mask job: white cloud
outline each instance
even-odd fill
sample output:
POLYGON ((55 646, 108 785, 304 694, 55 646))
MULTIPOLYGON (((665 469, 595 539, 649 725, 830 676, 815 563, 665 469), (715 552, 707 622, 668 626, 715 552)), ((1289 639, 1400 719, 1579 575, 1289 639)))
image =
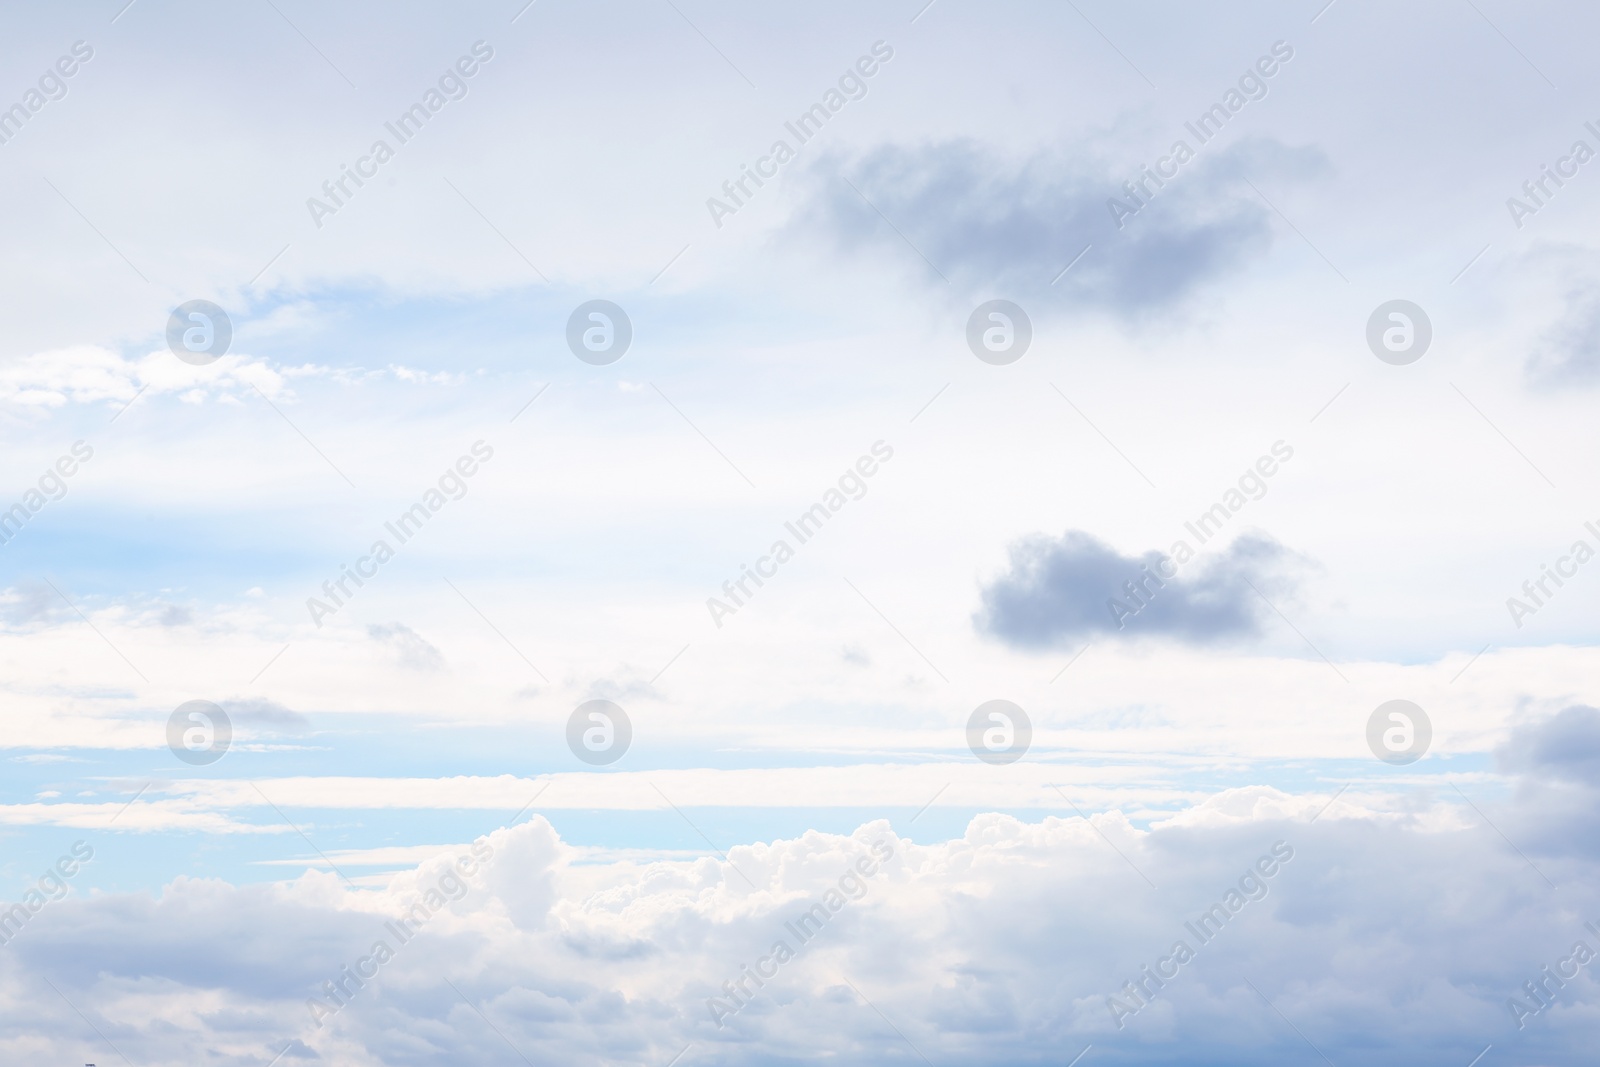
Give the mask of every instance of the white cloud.
POLYGON ((95 831, 112 829, 145 832, 180 831, 219 834, 248 833, 282 833, 288 828, 281 825, 243 823, 214 812, 196 810, 193 805, 178 803, 130 803, 127 799, 99 803, 33 803, 0 805, 0 823, 15 826, 52 826, 95 831))
POLYGON ((170 352, 155 351, 136 359, 126 358, 107 349, 90 345, 77 346, 30 355, 0 365, 0 400, 28 407, 60 407, 69 403, 129 403, 142 389, 151 395, 175 394, 188 403, 251 392, 253 387, 273 398, 285 392, 285 373, 265 361, 235 354, 225 355, 207 366, 196 366, 176 359, 170 352))
MULTIPOLYGON (((50 906, 0 956, 7 1011, 0 1047, 64 1056, 93 1038, 34 976, 45 974, 137 1064, 188 1064, 197 1045, 231 1058, 271 1057, 295 1039, 333 1063, 478 1062, 509 1053, 453 986, 534 1062, 610 1059, 662 1064, 691 1042, 698 1062, 770 1063, 803 1053, 854 1064, 913 1058, 897 1032, 935 1062, 1027 1062, 1073 1056, 1088 1043, 1129 1063, 1171 1062, 1173 1057, 1267 1064, 1310 1053, 1252 987, 1336 1062, 1413 1063, 1429 1054, 1514 1045, 1520 1036, 1504 1003, 1542 964, 1565 954, 1600 901, 1587 884, 1594 858, 1538 859, 1570 888, 1560 909, 1518 856, 1486 830, 1279 817, 1258 806, 1226 823, 1135 831, 1113 815, 1096 820, 1100 833, 1074 816, 1029 824, 1003 815, 978 816, 960 839, 926 845, 897 837, 887 824, 733 848, 720 859, 597 862, 560 840, 542 818, 488 836, 489 863, 458 883, 449 866, 472 846, 385 854, 422 861, 375 890, 349 890, 334 873, 309 871, 293 882, 253 888, 179 878, 154 899, 110 893, 50 906), (1266 897, 1232 913, 1208 944, 1187 929, 1278 843, 1294 852, 1264 881, 1266 897), (1106 1001, 1182 939, 1197 953, 1144 1009, 1117 1027, 1106 1001), (319 1028, 306 1003, 381 940, 394 957, 319 1028), (406 944, 387 926, 439 887, 460 899, 437 911, 406 944), (759 988, 743 976, 781 941, 796 954, 759 988), (790 928, 816 903, 825 922, 804 942, 790 928), (725 983, 743 980, 749 1006, 728 1017, 725 983), (863 857, 871 877, 844 878, 863 857), (1370 1024, 1352 1031, 1348 1013, 1359 1012, 1370 1024)), ((1561 992, 1557 1009, 1528 1023, 1529 1050, 1581 1035, 1600 1011, 1593 982, 1574 982, 1561 992)))
POLYGON ((294 397, 288 380, 321 377, 346 386, 382 377, 414 385, 448 385, 464 381, 465 374, 423 371, 392 363, 382 368, 337 367, 308 363, 290 367, 235 352, 200 367, 177 359, 170 352, 156 351, 137 358, 127 358, 100 346, 79 345, 28 355, 0 364, 0 400, 25 408, 58 408, 66 405, 104 403, 120 406, 139 396, 175 395, 186 404, 235 400, 258 391, 272 399, 294 397))

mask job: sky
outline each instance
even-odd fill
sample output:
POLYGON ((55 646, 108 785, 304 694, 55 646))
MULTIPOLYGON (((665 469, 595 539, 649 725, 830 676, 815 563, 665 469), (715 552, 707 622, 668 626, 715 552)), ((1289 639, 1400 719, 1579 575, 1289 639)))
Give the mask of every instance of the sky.
POLYGON ((349 5, 116 1, 10 12, 0 43, 0 191, 8 208, 0 315, 0 1059, 27 1067, 514 1064, 1416 1065, 1536 1067, 1589 1063, 1600 1010, 1600 629, 1600 429, 1600 87, 1587 51, 1600 15, 1574 2, 972 4, 954 0, 755 8, 706 0, 349 5))

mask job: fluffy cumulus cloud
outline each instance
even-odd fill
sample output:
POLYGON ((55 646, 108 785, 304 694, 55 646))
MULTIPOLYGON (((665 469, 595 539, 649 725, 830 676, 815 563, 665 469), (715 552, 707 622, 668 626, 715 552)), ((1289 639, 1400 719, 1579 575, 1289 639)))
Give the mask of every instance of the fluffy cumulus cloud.
MULTIPOLYGON (((7 1063, 84 1062, 117 1050, 139 1065, 264 1063, 271 1059, 394 1067, 455 1062, 615 1062, 782 1063, 821 1057, 842 1063, 920 1062, 1059 1063, 1089 1046, 1120 1063, 1283 1062, 1464 1063, 1489 1043, 1538 1063, 1582 1063, 1575 1038, 1595 1026, 1600 998, 1575 945, 1600 950, 1596 857, 1509 848, 1474 815, 1445 823, 1335 800, 1312 811, 1273 789, 1254 787, 1213 798, 1207 815, 1138 831, 1117 813, 1032 822, 981 814, 954 840, 919 844, 874 821, 845 836, 820 833, 733 848, 722 858, 644 862, 572 848, 540 817, 437 854, 376 890, 356 890, 325 868, 286 883, 248 887, 181 877, 154 896, 104 893, 55 901, 55 882, 0 951, 0 979, 11 1007, 0 1035, 7 1063), (1568 976, 1538 998, 1526 988, 1547 966, 1568 976)), ((1564 736, 1569 719, 1540 727, 1564 736)))
POLYGON ((1089 637, 1161 636, 1197 644, 1251 636, 1258 632, 1264 612, 1271 611, 1263 597, 1288 585, 1293 557, 1278 543, 1262 535, 1242 535, 1222 552, 1184 568, 1187 559, 1152 551, 1137 557, 1123 555, 1083 531, 1068 531, 1059 538, 1029 537, 1011 547, 1009 569, 982 590, 983 606, 975 622, 985 632, 1018 647, 1040 648, 1089 637))

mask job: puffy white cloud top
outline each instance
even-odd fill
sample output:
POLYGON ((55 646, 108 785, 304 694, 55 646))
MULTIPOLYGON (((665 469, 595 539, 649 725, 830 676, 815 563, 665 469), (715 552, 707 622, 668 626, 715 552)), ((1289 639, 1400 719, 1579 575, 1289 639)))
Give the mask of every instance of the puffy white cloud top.
POLYGON ((1449 827, 1409 813, 1330 804, 1286 818, 1284 795, 1260 788, 1214 797, 1209 815, 1138 832, 1118 814, 1026 822, 997 813, 975 817, 959 839, 919 844, 874 821, 845 836, 813 832, 688 860, 606 856, 567 845, 541 816, 436 854, 375 890, 356 890, 331 871, 312 869, 292 882, 245 887, 180 877, 154 896, 105 892, 46 904, 0 949, 0 986, 9 1005, 0 1044, 6 1063, 78 1062, 105 1042, 142 1066, 303 1061, 361 1065, 529 1062, 706 1063, 1061 1062, 1081 1052, 1122 1063, 1236 1062, 1464 1063, 1489 1043, 1535 1062, 1568 1063, 1600 1011, 1584 950, 1600 949, 1593 838, 1562 837, 1577 820, 1533 834, 1551 799, 1527 797, 1495 822, 1530 850, 1522 855, 1481 821, 1449 827))

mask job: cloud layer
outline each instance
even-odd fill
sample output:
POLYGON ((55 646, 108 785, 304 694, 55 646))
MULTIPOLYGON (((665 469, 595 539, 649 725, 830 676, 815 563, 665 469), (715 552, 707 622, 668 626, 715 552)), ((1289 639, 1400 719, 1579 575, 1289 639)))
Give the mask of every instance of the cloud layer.
POLYGON ((0 1042, 10 1063, 77 1057, 99 1040, 84 1019, 138 1064, 263 1062, 287 1048, 291 1059, 394 1066, 503 1060, 666 1062, 687 1048, 698 1063, 770 1063, 823 1054, 839 1062, 1054 1063, 1091 1045, 1122 1063, 1217 1062, 1272 1064, 1316 1054, 1377 1064, 1453 1063, 1492 1043, 1553 1064, 1582 1062, 1572 1042, 1600 1013, 1593 981, 1568 983, 1550 1008, 1518 1019, 1508 1006, 1525 981, 1588 935, 1582 920, 1600 920, 1594 857, 1530 854, 1564 888, 1561 908, 1524 859, 1475 819, 1453 826, 1321 800, 1311 815, 1286 816, 1288 796, 1261 787, 1220 795, 1166 827, 1139 833, 1116 813, 1030 822, 980 815, 957 840, 921 845, 873 822, 846 836, 822 834, 730 848, 725 860, 595 862, 562 841, 542 818, 441 853, 377 891, 352 891, 333 873, 309 872, 293 883, 249 888, 180 877, 155 898, 109 894, 48 904, 0 952, 0 975, 13 994, 0 1042), (42 970, 61 993, 24 981, 42 970))

